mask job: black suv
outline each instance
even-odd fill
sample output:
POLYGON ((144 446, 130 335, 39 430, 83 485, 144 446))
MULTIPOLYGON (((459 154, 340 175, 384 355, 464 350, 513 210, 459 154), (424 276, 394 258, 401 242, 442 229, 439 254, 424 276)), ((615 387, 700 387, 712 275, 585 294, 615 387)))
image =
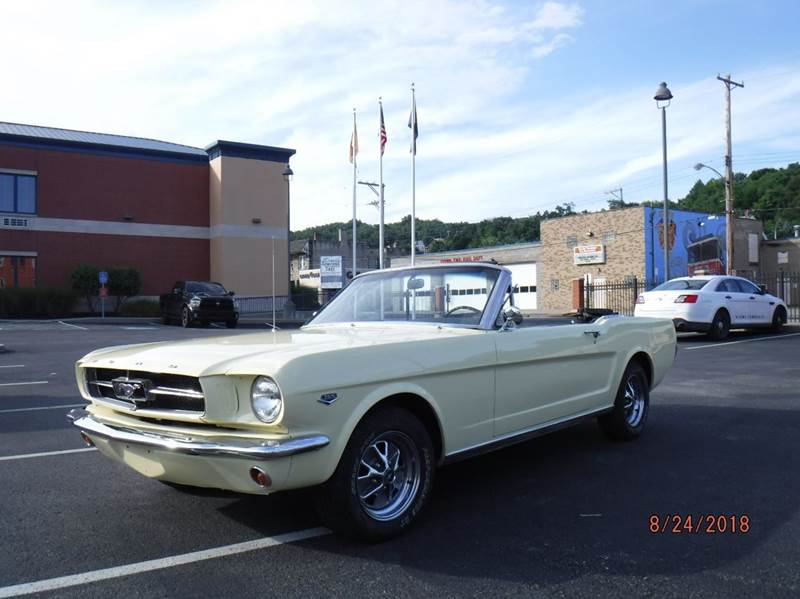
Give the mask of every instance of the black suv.
POLYGON ((237 326, 239 314, 233 298, 234 292, 226 290, 220 283, 205 281, 177 281, 171 293, 160 295, 160 303, 162 319, 165 325, 175 322, 186 328, 197 322, 205 327, 211 322, 224 322, 229 329, 237 326))

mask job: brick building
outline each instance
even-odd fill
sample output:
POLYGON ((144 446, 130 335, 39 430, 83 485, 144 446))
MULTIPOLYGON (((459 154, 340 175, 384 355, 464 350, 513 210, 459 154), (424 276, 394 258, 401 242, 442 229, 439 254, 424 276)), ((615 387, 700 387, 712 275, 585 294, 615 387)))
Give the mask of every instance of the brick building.
POLYGON ((214 279, 242 295, 267 295, 272 293, 271 251, 275 239, 276 295, 288 295, 288 241, 289 219, 288 191, 284 173, 295 150, 219 140, 204 149, 154 140, 0 122, 0 286, 69 286, 71 272, 80 262, 101 267, 133 266, 141 272, 144 296, 167 292, 177 279, 214 279))

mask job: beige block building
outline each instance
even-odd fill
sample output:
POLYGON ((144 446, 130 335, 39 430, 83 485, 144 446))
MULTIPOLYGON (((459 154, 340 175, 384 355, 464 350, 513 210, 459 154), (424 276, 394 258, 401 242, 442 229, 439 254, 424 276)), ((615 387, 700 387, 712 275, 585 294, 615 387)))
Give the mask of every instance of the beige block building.
POLYGON ((538 269, 539 309, 547 311, 566 311, 572 309, 572 280, 590 277, 595 282, 620 280, 633 276, 645 280, 645 268, 644 207, 636 207, 627 209, 576 215, 543 221, 541 225, 541 258, 538 269), (605 255, 601 263, 575 265, 575 249, 579 248, 602 245, 605 255))

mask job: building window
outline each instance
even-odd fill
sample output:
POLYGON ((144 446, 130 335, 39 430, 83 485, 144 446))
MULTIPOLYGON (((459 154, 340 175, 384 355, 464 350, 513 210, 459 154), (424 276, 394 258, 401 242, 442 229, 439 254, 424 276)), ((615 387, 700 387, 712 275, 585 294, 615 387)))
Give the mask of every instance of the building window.
POLYGON ((572 248, 577 246, 578 244, 578 239, 576 235, 571 235, 566 237, 566 243, 567 247, 572 248))
POLYGON ((34 287, 36 280, 36 258, 28 256, 0 256, 0 288, 23 287, 34 287))
POLYGON ((559 291, 560 285, 559 280, 557 279, 551 279, 550 284, 551 282, 551 291, 559 291))
POLYGON ((605 244, 611 244, 615 241, 616 235, 614 229, 609 231, 604 231, 602 234, 602 242, 605 244))
POLYGON ((0 212, 34 214, 36 213, 36 177, 28 175, 18 175, 0 172, 0 212))

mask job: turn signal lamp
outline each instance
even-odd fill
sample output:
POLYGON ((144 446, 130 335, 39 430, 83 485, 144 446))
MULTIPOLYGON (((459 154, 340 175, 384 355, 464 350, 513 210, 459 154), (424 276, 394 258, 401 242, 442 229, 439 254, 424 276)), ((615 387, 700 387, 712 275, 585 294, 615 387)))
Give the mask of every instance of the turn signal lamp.
POLYGON ((692 304, 696 303, 698 299, 698 295, 694 294, 687 294, 681 295, 675 300, 675 303, 685 303, 692 304))

